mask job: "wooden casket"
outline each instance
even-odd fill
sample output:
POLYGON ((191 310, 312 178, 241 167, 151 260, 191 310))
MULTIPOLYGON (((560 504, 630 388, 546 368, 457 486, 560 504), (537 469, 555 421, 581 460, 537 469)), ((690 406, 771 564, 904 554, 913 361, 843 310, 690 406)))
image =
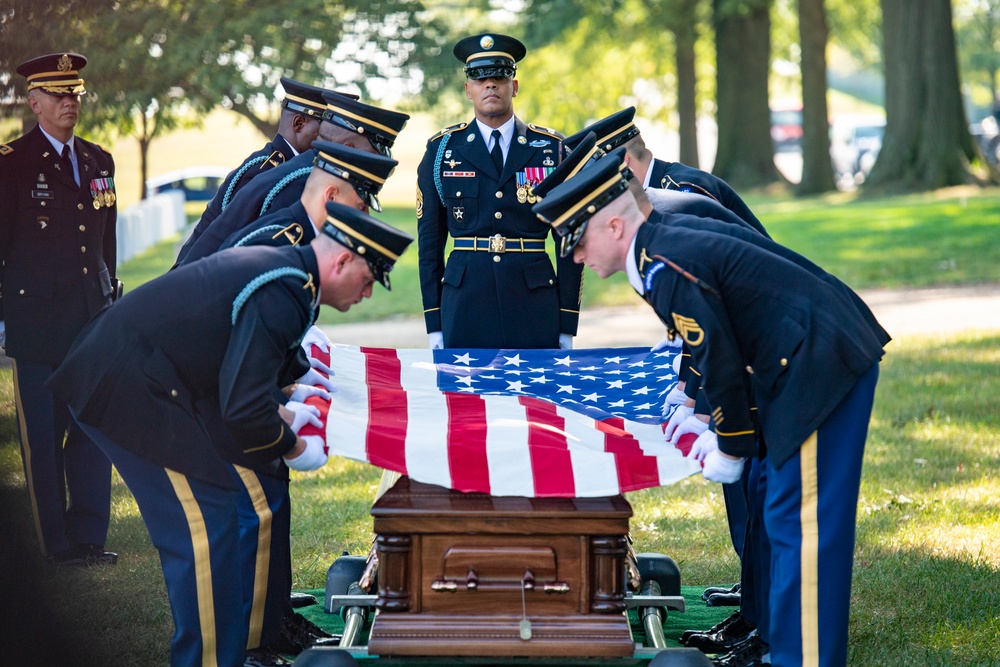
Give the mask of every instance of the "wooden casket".
POLYGON ((625 611, 625 582, 626 536, 632 508, 622 496, 572 499, 534 499, 459 492, 402 478, 372 508, 379 561, 377 611, 369 639, 369 653, 388 656, 454 656, 621 657, 633 655, 634 645, 625 611))

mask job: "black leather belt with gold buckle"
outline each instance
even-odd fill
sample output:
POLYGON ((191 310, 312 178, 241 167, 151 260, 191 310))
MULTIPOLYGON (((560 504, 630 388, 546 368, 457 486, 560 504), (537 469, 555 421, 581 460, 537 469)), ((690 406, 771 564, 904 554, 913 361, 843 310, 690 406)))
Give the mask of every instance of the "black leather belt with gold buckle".
POLYGON ((508 238, 497 234, 489 237, 463 237, 454 239, 454 250, 481 251, 497 254, 512 252, 545 252, 545 239, 508 238))

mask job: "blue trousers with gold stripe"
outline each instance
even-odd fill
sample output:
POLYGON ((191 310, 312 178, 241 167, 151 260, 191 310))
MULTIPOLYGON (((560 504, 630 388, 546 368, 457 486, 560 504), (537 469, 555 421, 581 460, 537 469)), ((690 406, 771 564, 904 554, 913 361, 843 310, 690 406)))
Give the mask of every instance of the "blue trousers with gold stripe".
POLYGON ((55 398, 44 383, 52 373, 53 367, 47 363, 13 361, 13 379, 22 457, 38 540, 44 554, 50 556, 78 544, 105 545, 110 517, 111 463, 79 427, 65 403, 55 398))
POLYGON ((114 443, 95 428, 82 424, 84 430, 109 457, 135 498, 153 544, 159 553, 175 627, 171 642, 170 667, 238 667, 244 664, 247 630, 242 611, 242 588, 239 568, 232 565, 238 562, 238 532, 237 491, 205 483, 149 462, 114 443))
POLYGON ((234 465, 231 469, 235 481, 241 490, 238 501, 241 566, 244 596, 244 615, 248 622, 248 648, 271 647, 278 641, 282 619, 293 612, 290 603, 291 586, 290 515, 289 481, 281 476, 275 476, 234 465))
POLYGON ((763 523, 766 486, 766 464, 761 458, 748 459, 748 465, 744 470, 743 480, 746 487, 747 520, 743 554, 741 561, 741 616, 756 625, 758 635, 765 644, 770 642, 770 575, 771 555, 770 544, 763 523))
POLYGON ((859 380, 834 411, 801 447, 798 453, 776 470, 768 461, 764 520, 771 546, 771 662, 776 666, 839 667, 846 665, 849 612, 857 506, 864 448, 878 374, 877 364, 859 380))

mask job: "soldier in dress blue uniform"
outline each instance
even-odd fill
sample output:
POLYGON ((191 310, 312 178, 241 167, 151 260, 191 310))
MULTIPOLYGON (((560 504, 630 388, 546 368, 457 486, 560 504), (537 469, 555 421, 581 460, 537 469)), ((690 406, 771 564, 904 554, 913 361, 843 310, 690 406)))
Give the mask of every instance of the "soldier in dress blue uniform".
POLYGON ((628 166, 640 181, 644 189, 657 188, 691 192, 713 198, 766 236, 764 227, 735 191, 723 180, 707 172, 676 162, 668 162, 656 159, 646 146, 638 128, 634 123, 635 107, 629 107, 597 121, 578 133, 567 138, 566 143, 571 150, 590 130, 596 134, 598 146, 608 153, 619 146, 625 146, 628 152, 628 166))
MULTIPOLYGON (((310 145, 318 136, 323 113, 326 107, 322 94, 327 91, 321 88, 305 84, 283 76, 281 82, 285 95, 281 103, 282 110, 279 118, 278 131, 274 138, 262 148, 248 156, 239 167, 228 174, 178 254, 177 264, 181 262, 204 231, 228 206, 239 191, 255 177, 282 164, 309 149, 310 145)), ((338 94, 351 96, 347 92, 338 94)))
MULTIPOLYGON (((222 215, 212 222, 180 263, 190 262, 217 251, 228 238, 263 215, 290 206, 299 199, 307 177, 311 174, 315 152, 310 149, 255 179, 235 197, 222 215)), ((409 115, 366 104, 338 93, 325 92, 323 96, 326 104, 319 130, 319 139, 391 158, 391 147, 408 120, 409 115)), ((376 200, 359 209, 367 212, 369 205, 377 211, 381 208, 376 200)))
POLYGON ((487 34, 464 38, 454 47, 454 55, 465 65, 467 97, 472 101, 476 118, 444 129, 430 139, 418 172, 416 212, 418 227, 419 262, 425 323, 432 347, 507 348, 542 348, 569 347, 577 330, 582 282, 582 268, 565 259, 558 259, 556 272, 545 250, 545 240, 551 231, 529 212, 535 197, 532 190, 565 156, 561 136, 555 131, 524 123, 514 115, 512 98, 517 95, 516 64, 525 54, 525 46, 511 36, 487 34), (445 263, 445 249, 450 234, 455 247, 445 263))
POLYGON ((319 302, 343 311, 370 295, 375 281, 388 285, 388 272, 413 238, 354 209, 331 203, 321 235, 307 246, 235 248, 178 268, 136 289, 90 320, 47 385, 69 405, 77 420, 112 461, 136 499, 151 538, 160 555, 175 625, 171 648, 171 665, 243 665, 248 634, 239 561, 239 492, 228 466, 254 467, 280 457, 294 470, 312 470, 327 462, 321 437, 298 435, 304 412, 286 409, 280 389, 291 381, 284 372, 313 320, 319 302), (191 298, 198 298, 199 308, 188 308, 191 298))
MULTIPOLYGON (((300 614, 294 612, 290 603, 292 580, 289 530, 291 509, 288 467, 279 460, 265 465, 252 467, 234 466, 234 480, 247 492, 240 495, 240 526, 246 614, 250 621, 248 647, 258 664, 285 664, 274 655, 297 653, 307 648, 328 643, 331 637, 300 614)), ((328 214, 327 203, 334 202, 356 209, 361 201, 376 206, 379 191, 397 164, 396 160, 334 143, 318 140, 311 145, 316 152, 315 162, 298 202, 267 215, 232 235, 223 245, 223 249, 235 247, 307 245, 315 239, 328 214)), ((290 400, 302 401, 312 393, 307 383, 302 383, 290 400)), ((309 368, 309 359, 302 359, 298 368, 309 368)), ((313 337, 325 338, 314 326, 313 337)))
POLYGON ((104 148, 73 135, 86 85, 79 74, 88 61, 83 55, 57 52, 21 63, 16 72, 27 78, 27 102, 39 121, 33 130, 0 149, 0 284, 6 328, 6 354, 14 360, 13 373, 22 454, 39 544, 44 554, 56 564, 79 565, 116 562, 117 555, 104 549, 110 517, 111 465, 71 418, 65 404, 52 396, 43 384, 63 358, 75 337, 91 317, 111 303, 116 293, 116 201, 113 158, 104 148))
POLYGON ((856 510, 864 447, 885 336, 870 324, 875 320, 850 289, 787 250, 780 254, 735 235, 679 224, 646 224, 614 161, 606 160, 552 191, 534 210, 561 235, 560 249, 605 277, 621 270, 674 334, 683 337, 705 379, 704 390, 711 406, 714 429, 698 439, 690 455, 704 462, 704 476, 711 481, 734 482, 743 474, 744 457, 756 455, 758 430, 766 443, 764 519, 771 546, 771 663, 783 665, 845 665, 856 510))

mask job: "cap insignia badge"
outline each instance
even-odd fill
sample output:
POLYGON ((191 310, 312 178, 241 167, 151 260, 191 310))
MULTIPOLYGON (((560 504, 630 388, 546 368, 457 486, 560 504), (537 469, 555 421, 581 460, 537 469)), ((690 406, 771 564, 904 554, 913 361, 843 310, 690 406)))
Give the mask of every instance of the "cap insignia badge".
POLYGON ((72 60, 68 54, 63 54, 58 61, 57 67, 59 72, 69 72, 72 68, 72 60))
POLYGON ((485 49, 489 49, 493 47, 494 41, 492 37, 488 35, 486 35, 481 38, 480 43, 481 48, 485 49))

